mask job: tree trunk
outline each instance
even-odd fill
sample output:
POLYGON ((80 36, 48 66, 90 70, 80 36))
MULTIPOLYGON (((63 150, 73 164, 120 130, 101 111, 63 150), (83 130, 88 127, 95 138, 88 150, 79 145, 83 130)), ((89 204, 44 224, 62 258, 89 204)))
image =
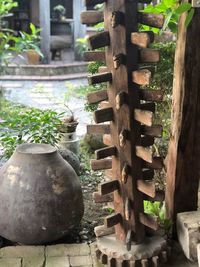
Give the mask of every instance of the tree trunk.
POLYGON ((198 206, 198 188, 200 173, 200 50, 199 46, 200 42, 200 11, 197 7, 193 20, 186 30, 185 23, 186 14, 182 15, 179 24, 179 33, 175 61, 175 73, 173 91, 172 127, 168 155, 167 177, 166 200, 166 204, 168 215, 171 219, 176 219, 176 214, 180 212, 196 210, 198 206))

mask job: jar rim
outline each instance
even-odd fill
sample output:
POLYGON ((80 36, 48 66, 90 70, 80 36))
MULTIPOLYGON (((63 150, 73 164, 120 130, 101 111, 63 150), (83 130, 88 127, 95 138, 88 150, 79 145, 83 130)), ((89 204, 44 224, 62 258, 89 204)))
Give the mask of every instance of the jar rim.
POLYGON ((25 143, 18 146, 17 146, 16 150, 18 153, 25 154, 30 154, 34 155, 43 154, 51 154, 56 152, 57 150, 56 148, 48 144, 31 143, 25 143))

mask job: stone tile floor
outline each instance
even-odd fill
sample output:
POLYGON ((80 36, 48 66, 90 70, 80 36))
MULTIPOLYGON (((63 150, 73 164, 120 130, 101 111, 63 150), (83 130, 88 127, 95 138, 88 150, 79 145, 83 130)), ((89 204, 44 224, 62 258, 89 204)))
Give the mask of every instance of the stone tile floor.
MULTIPOLYGON (((19 246, 7 247, 0 249, 0 267, 104 267, 96 260, 94 251, 95 245, 94 243, 89 245, 85 243, 83 244, 63 244, 48 246, 19 246)), ((173 250, 172 256, 169 262, 159 267, 198 267, 198 264, 189 262, 184 256, 179 246, 175 246, 173 250)))

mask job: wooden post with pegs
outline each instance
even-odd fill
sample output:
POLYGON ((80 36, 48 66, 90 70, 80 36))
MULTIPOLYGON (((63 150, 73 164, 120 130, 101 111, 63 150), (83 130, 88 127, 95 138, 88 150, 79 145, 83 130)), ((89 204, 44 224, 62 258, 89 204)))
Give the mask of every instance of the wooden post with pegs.
MULTIPOLYGON (((94 114, 95 121, 99 126, 90 125, 88 129, 90 133, 96 130, 104 135, 104 141, 108 148, 96 151, 96 160, 91 161, 93 170, 110 169, 112 174, 111 181, 101 184, 94 196, 104 200, 107 194, 111 194, 115 211, 113 215, 105 218, 104 229, 114 227, 115 234, 98 237, 97 242, 99 259, 107 257, 106 263, 114 265, 123 265, 128 257, 130 267, 138 261, 147 267, 150 258, 159 255, 163 248, 166 248, 166 241, 160 238, 161 245, 158 251, 154 238, 150 241, 152 250, 146 259, 132 248, 132 244, 146 244, 146 226, 154 230, 158 229, 158 222, 152 217, 144 213, 143 203, 144 199, 156 199, 157 193, 152 179, 154 174, 153 169, 162 168, 162 162, 160 158, 154 158, 150 147, 154 142, 154 137, 161 137, 162 126, 153 125, 153 114, 155 110, 155 104, 151 101, 162 101, 162 92, 153 92, 139 88, 149 84, 151 79, 151 71, 140 68, 143 63, 156 63, 160 58, 158 50, 148 49, 148 45, 154 40, 153 32, 142 33, 138 32, 138 22, 161 28, 165 18, 154 14, 148 16, 138 11, 138 0, 87 0, 86 5, 93 5, 104 2, 104 31, 89 38, 89 47, 93 50, 88 58, 93 59, 97 58, 95 49, 105 47, 105 55, 106 67, 104 72, 89 77, 89 82, 93 84, 97 82, 107 82, 107 90, 90 94, 88 98, 91 103, 106 101, 94 114)), ((93 24, 103 16, 98 13, 93 13, 93 19, 90 12, 84 12, 82 16, 84 24, 93 24)), ((151 262, 156 267, 157 265, 151 262)))

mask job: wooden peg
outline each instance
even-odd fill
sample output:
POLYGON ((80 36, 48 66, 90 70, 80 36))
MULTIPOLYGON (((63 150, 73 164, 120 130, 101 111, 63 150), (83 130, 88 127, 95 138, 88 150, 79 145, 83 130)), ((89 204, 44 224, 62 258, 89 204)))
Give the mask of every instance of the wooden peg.
POLYGON ((141 70, 140 70, 132 72, 132 79, 134 83, 141 85, 149 85, 151 77, 151 72, 149 70, 145 69, 141 70))
POLYGON ((145 180, 152 180, 154 176, 154 170, 150 169, 143 169, 142 172, 142 179, 145 180))
POLYGON ((93 171, 103 170, 107 169, 111 169, 112 167, 112 159, 103 159, 101 160, 91 160, 91 167, 93 171))
POLYGON ((109 70, 107 66, 100 66, 98 69, 98 73, 104 73, 109 72, 109 70))
POLYGON ((152 163, 153 158, 151 149, 140 146, 136 146, 136 153, 137 157, 138 157, 144 160, 145 161, 150 162, 148 163, 152 163))
POLYGON ((140 104, 140 109, 143 110, 150 111, 154 113, 155 113, 156 107, 155 103, 151 102, 146 102, 148 103, 144 103, 140 104))
POLYGON ((142 259, 141 262, 141 267, 149 267, 148 260, 146 259, 142 259))
POLYGON ((119 141, 120 147, 124 147, 126 144, 126 142, 129 138, 129 131, 125 129, 123 129, 120 134, 119 137, 119 141))
POLYGON ((104 62, 106 60, 105 56, 105 52, 103 51, 88 51, 84 53, 84 61, 90 62, 91 61, 100 61, 104 62))
POLYGON ((113 59, 114 64, 114 68, 117 69, 122 65, 125 65, 126 63, 126 56, 123 54, 118 54, 114 56, 113 59))
POLYGON ((138 17, 140 23, 148 26, 157 28, 161 29, 163 27, 165 19, 165 16, 164 15, 156 14, 152 13, 152 14, 149 13, 139 12, 138 17))
POLYGON ((112 74, 109 72, 106 73, 96 74, 89 76, 88 77, 88 82, 91 86, 92 85, 105 82, 112 82, 112 74))
POLYGON ((139 109, 135 109, 134 112, 134 116, 135 120, 139 122, 148 126, 152 126, 153 120, 153 113, 149 111, 144 111, 139 109))
POLYGON ((109 228, 110 227, 112 227, 120 223, 122 223, 122 217, 120 213, 116 213, 118 214, 113 214, 109 216, 108 215, 105 219, 105 223, 104 221, 105 226, 109 228))
POLYGON ((144 225, 156 231, 156 229, 157 231, 159 226, 157 218, 145 213, 140 213, 139 218, 140 218, 140 222, 144 225))
POLYGON ((154 256, 153 258, 152 256, 152 266, 154 267, 158 267, 159 263, 159 257, 158 256, 154 256))
POLYGON ((93 35, 88 38, 89 49, 93 50, 107 46, 111 45, 110 44, 110 37, 109 32, 105 31, 106 32, 103 32, 93 35))
POLYGON ((88 7, 94 6, 98 4, 101 4, 107 1, 105 0, 85 0, 85 4, 87 8, 88 7))
POLYGON ((110 134, 110 125, 108 124, 102 124, 100 125, 87 125, 87 133, 90 134, 110 134))
POLYGON ((140 89, 139 94, 140 94, 140 98, 141 100, 150 101, 154 101, 159 102, 163 100, 164 92, 161 90, 154 90, 140 89))
POLYGON ((141 133, 142 135, 146 135, 155 137, 159 138, 163 136, 162 135, 163 127, 160 125, 155 125, 150 127, 148 126, 142 125, 141 128, 141 133))
POLYGON ((104 134, 103 137, 103 143, 107 146, 113 146, 113 143, 112 138, 110 134, 104 134))
POLYGON ((87 95, 87 100, 89 104, 97 103, 104 100, 107 100, 108 98, 107 90, 101 90, 99 91, 98 91, 91 93, 87 95))
POLYGON ((144 147, 148 147, 153 145, 154 143, 154 137, 148 136, 144 136, 142 137, 141 138, 141 146, 144 147))
POLYGON ((104 195, 102 195, 98 192, 94 192, 93 195, 93 199, 95 203, 102 203, 113 202, 114 198, 113 194, 112 193, 104 195))
POLYGON ((120 11, 114 11, 112 14, 111 21, 111 25, 114 29, 115 28, 119 25, 123 25, 125 24, 125 20, 124 13, 123 13, 120 11))
POLYGON ((116 263, 116 259, 114 258, 109 258, 108 261, 108 265, 107 263, 108 267, 116 267, 117 266, 116 263))
POLYGON ((125 185, 127 183, 129 174, 130 172, 130 166, 127 165, 129 164, 125 164, 124 168, 123 166, 121 177, 122 175, 122 181, 125 185))
POLYGON ((152 162, 152 163, 145 161, 143 161, 143 167, 146 168, 150 168, 159 170, 163 168, 164 167, 163 160, 161 157, 153 157, 152 162))
POLYGON ((137 182, 137 189, 141 192, 151 197, 152 198, 154 198, 156 194, 156 192, 155 183, 153 181, 149 181, 139 180, 137 182))
POLYGON ((127 93, 123 92, 119 92, 121 93, 117 94, 116 99, 116 109, 119 110, 122 106, 123 104, 127 103, 127 93))
POLYGON ((95 151, 95 155, 97 160, 112 156, 115 156, 117 154, 117 150, 115 146, 110 146, 112 147, 108 147, 100 149, 95 151))
POLYGON ((126 238, 126 245, 127 251, 130 251, 131 250, 132 238, 132 231, 130 230, 128 230, 126 238))
POLYGON ((145 48, 147 49, 141 49, 140 51, 139 62, 142 63, 158 63, 160 60, 160 51, 155 49, 145 48))
POLYGON ((127 198, 125 202, 125 218, 128 222, 130 220, 131 216, 131 207, 130 200, 127 198))
POLYGON ((144 48, 148 47, 148 45, 154 41, 154 33, 150 31, 148 32, 135 32, 131 34, 131 40, 132 44, 134 44, 142 48, 144 48))
POLYGON ((110 121, 112 121, 114 117, 113 113, 113 109, 111 108, 107 108, 103 109, 97 110, 94 112, 94 117, 95 123, 100 123, 110 121))
POLYGON ((100 237, 110 235, 115 233, 114 227, 108 228, 105 227, 105 225, 100 225, 102 226, 98 226, 94 228, 94 232, 96 236, 96 237, 100 237))
POLYGON ((156 201, 163 202, 165 199, 165 192, 160 190, 161 191, 156 191, 155 197, 153 198, 146 195, 144 195, 144 200, 152 201, 156 201))
POLYGON ((99 184, 99 191, 101 195, 106 195, 115 191, 115 190, 119 190, 120 187, 119 182, 118 180, 114 180, 110 181, 99 184))
POLYGON ((90 25, 94 25, 104 21, 104 16, 103 12, 97 11, 93 11, 89 10, 91 11, 85 11, 81 12, 81 23, 83 24, 90 25))

